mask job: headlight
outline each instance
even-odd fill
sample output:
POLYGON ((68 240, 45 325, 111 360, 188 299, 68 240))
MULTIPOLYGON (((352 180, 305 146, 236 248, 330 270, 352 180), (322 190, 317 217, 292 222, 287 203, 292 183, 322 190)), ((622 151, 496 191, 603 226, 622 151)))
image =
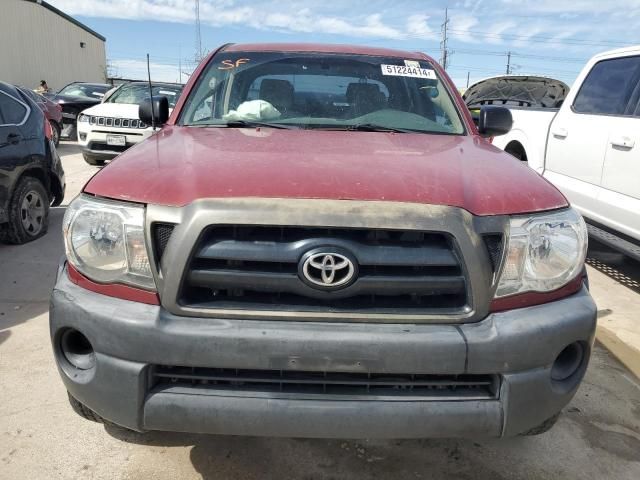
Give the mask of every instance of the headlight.
POLYGON ((84 114, 80 114, 77 118, 77 121, 80 122, 89 122, 89 116, 84 114))
POLYGON ((495 297, 501 297, 530 291, 543 292, 553 291, 563 286, 578 275, 583 267, 587 249, 587 232, 585 223, 580 214, 571 208, 558 213, 536 215, 529 217, 515 217, 511 218, 505 259, 495 297))
POLYGON ((154 290, 156 286, 152 275, 144 237, 144 207, 135 204, 106 200, 100 200, 81 194, 68 206, 63 223, 63 232, 68 261, 80 272, 89 278, 100 283, 123 283, 154 290))

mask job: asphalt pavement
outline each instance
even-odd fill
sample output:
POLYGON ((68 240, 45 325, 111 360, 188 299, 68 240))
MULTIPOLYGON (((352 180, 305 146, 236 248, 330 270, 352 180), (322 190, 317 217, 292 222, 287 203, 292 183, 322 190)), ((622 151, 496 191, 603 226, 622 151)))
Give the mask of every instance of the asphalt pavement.
MULTIPOLYGON (((640 479, 640 381, 601 346, 596 347, 585 380, 572 403, 566 408, 557 426, 545 435, 498 440, 426 440, 414 441, 314 440, 192 435, 151 432, 143 435, 85 421, 72 412, 54 364, 48 332, 48 300, 63 247, 61 227, 65 206, 98 169, 84 163, 76 145, 63 142, 60 148, 68 183, 68 193, 63 206, 51 209, 50 233, 37 241, 23 246, 0 245, 0 479, 226 479, 454 479, 640 479)), ((640 264, 594 243, 590 251, 591 265, 591 288, 596 298, 610 304, 600 310, 602 321, 615 317, 618 306, 626 312, 640 312, 640 264)))

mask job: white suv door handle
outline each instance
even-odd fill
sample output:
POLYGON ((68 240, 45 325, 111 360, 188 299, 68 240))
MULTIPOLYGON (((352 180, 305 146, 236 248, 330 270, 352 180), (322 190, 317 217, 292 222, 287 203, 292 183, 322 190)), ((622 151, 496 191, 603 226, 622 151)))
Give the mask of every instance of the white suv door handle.
POLYGON ((611 145, 617 147, 628 149, 630 149, 634 147, 635 141, 629 137, 625 136, 615 136, 617 137, 612 137, 610 140, 611 145))
POLYGON ((555 137, 560 138, 566 138, 568 135, 568 130, 565 128, 561 127, 557 127, 552 131, 552 135, 555 137))

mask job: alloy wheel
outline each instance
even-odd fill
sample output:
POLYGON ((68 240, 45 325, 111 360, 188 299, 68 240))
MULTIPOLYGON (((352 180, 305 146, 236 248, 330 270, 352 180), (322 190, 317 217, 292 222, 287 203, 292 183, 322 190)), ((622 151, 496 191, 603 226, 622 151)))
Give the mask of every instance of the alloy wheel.
POLYGON ((38 192, 31 190, 24 197, 21 206, 20 213, 22 225, 26 233, 31 236, 35 236, 39 234, 43 227, 45 212, 45 207, 43 199, 38 192))

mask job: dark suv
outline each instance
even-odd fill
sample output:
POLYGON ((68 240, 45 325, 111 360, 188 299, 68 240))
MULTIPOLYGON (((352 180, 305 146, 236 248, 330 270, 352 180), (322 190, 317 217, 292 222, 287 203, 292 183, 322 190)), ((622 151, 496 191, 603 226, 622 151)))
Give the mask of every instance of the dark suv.
POLYGON ((52 130, 42 111, 34 101, 16 87, 0 82, 0 240, 22 245, 47 233, 49 205, 59 205, 64 197, 65 185, 64 171, 52 140, 52 130))

